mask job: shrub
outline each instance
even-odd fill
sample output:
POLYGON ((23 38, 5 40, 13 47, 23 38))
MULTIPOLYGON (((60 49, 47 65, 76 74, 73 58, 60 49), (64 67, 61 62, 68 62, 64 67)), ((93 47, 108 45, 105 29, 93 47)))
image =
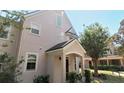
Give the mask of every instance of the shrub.
POLYGON ((91 74, 90 70, 85 70, 85 81, 86 83, 90 83, 91 81, 91 74))
POLYGON ((20 66, 24 61, 23 59, 18 62, 16 62, 16 59, 8 54, 6 53, 2 54, 0 54, 0 62, 1 66, 0 73, 0 83, 11 83, 20 82, 19 79, 19 77, 22 73, 20 69, 21 69, 20 66))
POLYGON ((107 80, 107 76, 104 74, 99 74, 98 77, 104 80, 107 80))
POLYGON ((68 81, 71 83, 75 83, 77 80, 77 74, 75 72, 72 72, 68 73, 68 81))
POLYGON ((77 74, 77 80, 81 81, 82 79, 82 75, 81 74, 77 74))
POLYGON ((82 75, 80 74, 75 73, 77 72, 71 72, 69 73, 68 74, 68 81, 71 83, 76 83, 78 81, 82 80, 82 75))
MULTIPOLYGON (((99 65, 98 68, 98 70, 104 70, 117 71, 124 71, 124 67, 112 65, 109 66, 105 65, 99 65)), ((94 69, 93 65, 91 68, 92 69, 94 69)))
POLYGON ((49 83, 49 75, 44 76, 42 75, 36 77, 35 78, 33 81, 35 83, 49 83))

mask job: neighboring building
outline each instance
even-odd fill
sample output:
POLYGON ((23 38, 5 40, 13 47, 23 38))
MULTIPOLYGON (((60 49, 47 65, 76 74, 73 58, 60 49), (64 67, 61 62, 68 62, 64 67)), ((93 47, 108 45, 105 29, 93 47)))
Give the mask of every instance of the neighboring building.
MULTIPOLYGON (((114 44, 113 46, 113 43, 110 43, 108 46, 109 50, 106 56, 102 58, 99 58, 99 64, 102 65, 112 65, 123 66, 124 68, 124 57, 120 55, 119 54, 117 50, 117 48, 114 44)), ((124 32, 124 21, 123 19, 120 23, 119 33, 124 32)))
POLYGON ((97 64, 102 65, 109 65, 107 66, 111 65, 122 66, 124 66, 124 60, 123 56, 118 55, 117 49, 111 42, 108 46, 109 49, 107 53, 104 57, 100 58, 99 59, 99 63, 97 64))
MULTIPOLYGON (((109 66, 112 65, 124 67, 124 57, 120 55, 119 54, 117 50, 117 48, 113 43, 109 43, 108 45, 108 49, 110 49, 106 52, 108 53, 104 55, 105 56, 98 59, 99 61, 98 60, 98 65, 105 65, 109 66)), ((90 68, 90 66, 93 66, 93 63, 91 58, 89 56, 88 58, 85 62, 85 68, 90 68)), ((121 32, 119 33, 124 32, 124 21, 123 19, 120 23, 120 24, 119 32, 121 32)))
POLYGON ((21 65, 21 71, 23 72, 20 78, 21 78, 22 82, 33 82, 34 77, 40 75, 50 75, 50 82, 66 82, 66 73, 74 71, 79 72, 80 64, 83 72, 84 66, 85 56, 86 52, 77 39, 78 37, 69 20, 64 11, 57 11, 53 10, 55 11, 35 11, 26 15, 25 16, 25 21, 23 27, 24 28, 22 31, 18 31, 18 30, 12 27, 8 31, 5 37, 0 37, 0 51, 3 52, 7 52, 13 56, 17 58, 18 62, 21 58, 25 58, 25 62, 21 65), (26 29, 29 28, 31 29, 26 29))

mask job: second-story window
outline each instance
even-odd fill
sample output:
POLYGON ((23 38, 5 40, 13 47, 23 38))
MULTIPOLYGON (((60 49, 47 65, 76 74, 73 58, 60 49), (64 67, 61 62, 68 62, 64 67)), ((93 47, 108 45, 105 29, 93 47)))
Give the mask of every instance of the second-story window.
POLYGON ((0 29, 0 38, 3 39, 8 39, 9 32, 10 30, 10 26, 1 26, 0 29))
POLYGON ((36 35, 40 35, 39 27, 37 25, 33 24, 31 24, 31 33, 35 34, 36 35))
POLYGON ((61 28, 62 24, 62 16, 58 14, 57 13, 56 20, 56 26, 59 28, 61 28))

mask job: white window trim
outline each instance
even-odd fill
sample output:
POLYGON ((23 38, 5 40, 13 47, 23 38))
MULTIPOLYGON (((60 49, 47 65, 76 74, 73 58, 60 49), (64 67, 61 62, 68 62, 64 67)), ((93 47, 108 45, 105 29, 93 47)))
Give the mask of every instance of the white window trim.
POLYGON ((41 27, 42 26, 40 26, 35 23, 31 22, 30 25, 31 23, 30 28, 30 32, 31 34, 36 36, 40 36, 41 32, 40 34, 41 27), (37 26, 39 31, 39 34, 32 33, 32 30, 31 32, 33 25, 37 26))
POLYGON ((56 23, 55 23, 57 28, 62 28, 63 21, 62 17, 63 18, 62 14, 57 13, 56 15, 56 23), (61 18, 61 26, 58 26, 57 24, 57 20, 58 18, 57 17, 60 16, 61 18))
POLYGON ((12 26, 10 26, 8 33, 7 38, 1 38, 0 36, 0 40, 9 40, 11 31, 12 30, 12 26))
POLYGON ((24 72, 28 72, 37 71, 38 62, 39 56, 39 54, 34 52, 26 52, 25 61, 24 67, 25 65, 24 70, 24 72), (33 70, 27 70, 27 65, 28 61, 27 63, 28 57, 29 54, 33 54, 36 55, 37 58, 36 61, 35 69, 33 70))

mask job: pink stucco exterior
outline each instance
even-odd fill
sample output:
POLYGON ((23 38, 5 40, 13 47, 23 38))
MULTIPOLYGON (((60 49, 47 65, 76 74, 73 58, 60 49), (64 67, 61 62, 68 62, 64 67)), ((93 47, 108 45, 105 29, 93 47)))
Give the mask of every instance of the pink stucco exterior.
MULTIPOLYGON (((62 82, 61 80, 63 79, 62 72, 59 73, 58 70, 61 66, 60 63, 57 63, 57 58, 54 60, 56 63, 52 64, 52 60, 45 51, 57 44, 62 42, 67 41, 72 38, 72 36, 64 32, 68 31, 69 28, 73 28, 69 20, 64 11, 61 10, 57 11, 56 10, 50 11, 45 10, 43 11, 37 11, 33 13, 26 15, 22 31, 17 31, 16 29, 12 28, 10 32, 10 37, 9 39, 13 38, 14 42, 8 47, 3 49, 1 48, 2 51, 7 52, 11 54, 16 57, 18 61, 21 60, 22 56, 25 60, 25 62, 20 66, 22 67, 21 71, 23 72, 20 78, 22 81, 23 82, 33 82, 34 76, 50 74, 54 77, 51 82, 62 82), (28 53, 34 53, 38 55, 38 59, 36 65, 36 69, 34 70, 26 70, 26 64, 27 66, 26 59, 26 54, 28 53), (39 30, 39 35, 34 35, 36 34, 31 33, 30 29, 26 29, 29 28, 31 28, 31 24, 34 24, 38 26, 39 30), (62 20, 62 22, 61 27, 57 27, 56 24, 57 15, 61 16, 62 20), (55 67, 53 72, 52 67, 55 67), (52 74, 52 73, 56 73, 57 74, 52 74), (12 34, 13 32, 14 36, 12 34), (52 66, 53 65, 55 66, 52 66)), ((70 48, 69 48, 63 51, 67 52, 72 50, 71 49, 72 47, 75 52, 77 51, 81 52, 82 53, 82 57, 84 56, 84 52, 81 48, 81 51, 80 50, 80 46, 77 44, 76 46, 76 42, 78 41, 75 41, 73 46, 70 45, 70 48)), ((10 42, 10 40, 7 41, 3 40, 0 39, 0 44, 6 42, 10 42)), ((75 33, 74 29, 71 31, 75 33)))
POLYGON ((29 52, 38 53, 39 57, 37 64, 37 69, 34 71, 26 71, 24 67, 25 67, 26 63, 23 64, 23 73, 22 78, 23 82, 32 82, 34 75, 43 74, 43 75, 47 73, 47 65, 45 53, 46 50, 55 45, 64 41, 68 40, 68 38, 69 37, 65 36, 65 31, 66 31, 72 26, 64 12, 65 11, 40 11, 40 12, 34 15, 33 15, 26 17, 26 19, 24 23, 24 28, 26 28, 30 27, 31 23, 33 23, 39 26, 40 28, 40 35, 38 36, 31 33, 29 29, 24 29, 22 32, 20 44, 19 48, 18 61, 23 55, 25 58, 26 53, 29 52), (61 15, 62 17, 62 24, 61 28, 56 27, 56 15, 61 15))

